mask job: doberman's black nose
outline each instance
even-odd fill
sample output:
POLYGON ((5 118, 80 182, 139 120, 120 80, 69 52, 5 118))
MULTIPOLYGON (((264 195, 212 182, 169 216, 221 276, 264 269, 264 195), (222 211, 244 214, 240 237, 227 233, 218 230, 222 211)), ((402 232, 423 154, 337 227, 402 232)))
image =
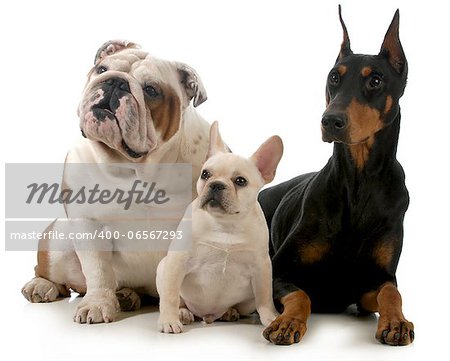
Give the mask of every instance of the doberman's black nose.
POLYGON ((214 182, 209 185, 209 186, 212 192, 219 192, 225 189, 226 188, 225 184, 224 184, 220 182, 214 182))
POLYGON ((338 131, 344 129, 347 125, 347 117, 343 114, 327 114, 329 115, 324 115, 321 122, 324 129, 332 132, 334 131, 338 131))
POLYGON ((130 89, 128 81, 125 80, 125 79, 118 77, 113 77, 106 80, 105 83, 106 84, 113 89, 119 89, 126 92, 131 92, 130 89))

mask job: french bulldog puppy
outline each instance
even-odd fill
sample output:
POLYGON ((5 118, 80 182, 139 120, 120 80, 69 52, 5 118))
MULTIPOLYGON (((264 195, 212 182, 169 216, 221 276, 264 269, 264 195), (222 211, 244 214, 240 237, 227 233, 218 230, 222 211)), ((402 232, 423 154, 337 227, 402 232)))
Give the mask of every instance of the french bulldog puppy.
POLYGON ((266 184, 272 181, 283 151, 282 139, 276 136, 269 138, 249 159, 231 153, 222 140, 216 122, 211 127, 208 155, 197 183, 198 196, 189 207, 178 229, 185 231, 190 227, 190 217, 192 217, 191 239, 172 242, 168 254, 160 263, 157 270, 157 287, 160 298, 160 316, 158 322, 158 329, 165 333, 182 333, 183 325, 192 323, 195 316, 209 323, 219 319, 230 321, 238 319, 240 315, 248 315, 257 310, 263 325, 267 325, 278 316, 272 298, 272 273, 268 245, 269 235, 264 216, 257 200, 258 191, 266 184))
MULTIPOLYGON (((186 64, 156 58, 129 41, 114 40, 103 44, 96 53, 94 66, 89 73, 78 111, 81 134, 78 142, 67 154, 62 184, 65 189, 79 189, 84 182, 113 184, 119 189, 129 190, 129 185, 134 181, 160 179, 158 164, 181 164, 188 163, 192 165, 192 175, 186 180, 193 196, 189 195, 187 200, 171 201, 177 215, 165 221, 165 229, 176 229, 186 209, 195 197, 195 184, 207 153, 209 125, 194 109, 207 99, 206 91, 196 71, 186 64), (72 164, 90 164, 96 167, 74 168, 72 164), (143 169, 151 169, 145 174, 141 174, 143 169)), ((129 231, 133 236, 107 240, 95 238, 88 242, 94 247, 86 251, 70 240, 54 240, 46 237, 39 242, 38 263, 35 269, 35 277, 23 287, 22 292, 26 299, 33 303, 54 301, 61 297, 68 297, 71 289, 84 295, 83 300, 77 305, 73 319, 79 323, 97 323, 113 321, 119 310, 133 310, 140 307, 140 299, 135 291, 157 297, 156 286, 156 270, 160 260, 166 255, 166 251, 137 251, 118 249, 117 241, 134 244, 133 234, 146 229, 149 224, 154 227, 161 210, 152 204, 133 202, 125 213, 122 204, 116 203, 103 207, 92 207, 76 204, 65 205, 67 219, 58 219, 47 227, 46 234, 56 231, 66 234, 75 233, 92 235, 107 231, 127 235, 129 231), (100 243, 102 248, 94 248, 100 243)))

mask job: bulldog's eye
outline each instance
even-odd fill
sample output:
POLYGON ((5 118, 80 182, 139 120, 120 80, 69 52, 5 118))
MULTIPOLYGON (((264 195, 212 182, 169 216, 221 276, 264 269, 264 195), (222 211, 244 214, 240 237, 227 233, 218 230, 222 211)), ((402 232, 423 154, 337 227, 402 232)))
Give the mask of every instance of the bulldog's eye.
POLYGON ((209 179, 211 175, 209 171, 207 170, 203 170, 201 175, 201 179, 205 180, 209 179))
POLYGON ((339 84, 340 80, 340 77, 338 73, 334 71, 330 73, 329 78, 329 83, 333 85, 335 85, 339 84))
POLYGON ((159 96, 159 92, 152 86, 150 85, 148 85, 144 87, 144 90, 147 95, 153 98, 155 98, 159 96))
POLYGON ((100 66, 96 67, 96 72, 97 74, 101 74, 107 71, 108 69, 104 66, 100 66))
POLYGON ((383 83, 381 76, 377 75, 373 75, 368 81, 368 88, 371 89, 375 89, 380 88, 383 83))
POLYGON ((239 176, 235 179, 234 183, 237 185, 242 187, 247 185, 247 180, 243 177, 239 176))

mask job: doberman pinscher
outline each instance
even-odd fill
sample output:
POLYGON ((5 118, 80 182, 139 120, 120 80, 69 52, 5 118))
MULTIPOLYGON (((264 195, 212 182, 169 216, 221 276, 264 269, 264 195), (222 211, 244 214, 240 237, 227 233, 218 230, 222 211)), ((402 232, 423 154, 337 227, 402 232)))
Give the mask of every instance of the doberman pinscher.
POLYGON ((260 201, 270 229, 274 284, 274 297, 283 313, 264 330, 264 337, 272 343, 285 345, 299 342, 305 333, 307 320, 311 312, 341 312, 356 303, 363 312, 380 312, 376 337, 380 342, 392 345, 408 345, 414 340, 413 324, 405 319, 402 312, 402 302, 397 286, 395 274, 402 247, 404 215, 408 207, 409 198, 403 170, 396 158, 396 154, 400 125, 399 99, 403 94, 407 78, 407 63, 399 38, 399 13, 397 9, 378 55, 353 54, 348 35, 339 6, 339 16, 344 35, 339 55, 327 78, 326 91, 327 106, 321 124, 323 141, 334 142, 333 155, 321 171, 302 175, 260 193, 260 201))

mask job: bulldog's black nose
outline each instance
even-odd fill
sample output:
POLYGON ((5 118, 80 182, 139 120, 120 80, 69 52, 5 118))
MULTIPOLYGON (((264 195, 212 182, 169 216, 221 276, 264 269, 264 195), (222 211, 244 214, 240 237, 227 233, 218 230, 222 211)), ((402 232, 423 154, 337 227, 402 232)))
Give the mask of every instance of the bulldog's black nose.
POLYGON ((324 115, 321 122, 324 129, 331 132, 338 131, 344 129, 347 125, 348 121, 347 120, 347 116, 344 114, 326 114, 328 115, 324 115))
POLYGON ((128 81, 125 80, 125 79, 118 77, 113 77, 106 80, 105 83, 107 85, 112 89, 119 89, 126 92, 131 92, 130 89, 128 81))
POLYGON ((224 190, 226 188, 225 184, 224 184, 220 182, 214 182, 209 185, 209 186, 212 192, 218 192, 224 190))
POLYGON ((130 88, 128 81, 122 78, 118 77, 111 77, 104 81, 101 87, 104 93, 100 101, 92 106, 92 110, 96 119, 102 122, 108 114, 105 110, 114 113, 120 105, 120 100, 123 96, 127 96, 131 93, 130 88))

